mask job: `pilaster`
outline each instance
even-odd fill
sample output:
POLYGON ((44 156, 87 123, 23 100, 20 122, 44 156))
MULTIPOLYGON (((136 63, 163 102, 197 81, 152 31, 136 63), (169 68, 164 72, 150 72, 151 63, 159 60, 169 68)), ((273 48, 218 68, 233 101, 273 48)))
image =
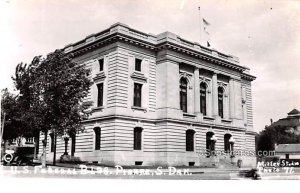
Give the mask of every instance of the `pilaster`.
POLYGON ((199 74, 199 68, 196 68, 195 66, 194 71, 194 112, 196 113, 200 113, 200 89, 199 74))
POLYGON ((218 117, 218 90, 217 77, 217 73, 213 73, 212 80, 212 116, 216 117, 217 115, 218 117))
POLYGON ((234 80, 231 78, 230 77, 229 84, 229 106, 230 118, 233 119, 235 118, 235 101, 234 86, 234 80))

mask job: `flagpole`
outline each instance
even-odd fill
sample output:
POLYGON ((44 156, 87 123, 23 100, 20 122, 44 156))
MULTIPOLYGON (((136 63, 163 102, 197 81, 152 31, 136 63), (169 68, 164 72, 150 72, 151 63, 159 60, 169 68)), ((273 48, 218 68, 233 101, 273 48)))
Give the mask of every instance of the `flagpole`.
POLYGON ((199 39, 200 37, 199 41, 200 45, 202 44, 201 39, 202 41, 202 32, 201 19, 201 13, 200 6, 198 7, 199 13, 199 22, 200 34, 199 39))

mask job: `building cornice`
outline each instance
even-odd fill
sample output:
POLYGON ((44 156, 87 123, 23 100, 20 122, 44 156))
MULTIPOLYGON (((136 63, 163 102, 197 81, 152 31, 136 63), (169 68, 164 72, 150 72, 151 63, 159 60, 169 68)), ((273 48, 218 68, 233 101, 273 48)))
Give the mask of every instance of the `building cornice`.
MULTIPOLYGON (((84 39, 72 44, 70 44, 64 47, 64 52, 70 54, 74 56, 80 55, 109 43, 120 41, 131 44, 148 49, 152 50, 157 51, 164 49, 169 49, 211 62, 216 64, 222 66, 232 69, 236 71, 243 72, 249 68, 239 65, 239 59, 234 56, 225 54, 213 49, 202 46, 198 43, 188 41, 174 34, 169 32, 165 32, 161 34, 157 35, 149 34, 133 29, 124 24, 120 23, 116 23, 109 28, 98 33, 89 35, 84 39)), ((250 80, 254 80, 256 78, 248 74, 244 76, 250 80)))
POLYGON ((82 121, 82 123, 89 123, 106 120, 113 119, 121 119, 135 121, 149 122, 150 123, 156 124, 164 122, 171 122, 183 124, 187 125, 191 125, 198 127, 212 127, 226 130, 229 129, 233 131, 247 132, 248 133, 250 131, 246 131, 246 129, 242 127, 237 127, 230 125, 223 125, 212 123, 204 122, 200 122, 191 120, 181 119, 164 118, 154 119, 138 117, 134 117, 122 115, 107 115, 109 116, 104 116, 95 118, 91 118, 87 120, 82 121))
POLYGON ((252 81, 256 79, 256 77, 252 75, 244 73, 242 73, 241 76, 241 78, 247 80, 252 81))
POLYGON ((245 70, 246 68, 235 63, 238 63, 236 62, 230 61, 230 59, 221 58, 218 54, 214 54, 218 52, 216 52, 212 51, 211 54, 199 51, 189 48, 170 42, 164 42, 157 46, 157 48, 158 50, 167 49, 186 54, 196 58, 198 58, 212 63, 225 67, 241 72, 245 70))

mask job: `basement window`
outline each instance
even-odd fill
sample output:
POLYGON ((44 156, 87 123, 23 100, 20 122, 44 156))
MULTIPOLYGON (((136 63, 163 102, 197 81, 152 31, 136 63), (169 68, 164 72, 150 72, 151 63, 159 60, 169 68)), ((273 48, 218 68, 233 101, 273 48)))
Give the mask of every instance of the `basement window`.
POLYGON ((135 165, 138 166, 140 166, 144 163, 141 161, 135 161, 135 165))
POLYGON ((189 166, 194 166, 195 164, 195 162, 189 162, 189 166))

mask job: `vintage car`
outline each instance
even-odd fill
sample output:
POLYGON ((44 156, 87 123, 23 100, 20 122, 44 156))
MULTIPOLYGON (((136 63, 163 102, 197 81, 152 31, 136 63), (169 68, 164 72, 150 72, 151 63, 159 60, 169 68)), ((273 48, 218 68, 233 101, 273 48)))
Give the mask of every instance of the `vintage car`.
POLYGON ((21 165, 24 164, 28 165, 33 163, 34 153, 34 147, 19 147, 15 146, 17 147, 12 147, 8 149, 6 149, 2 159, 4 165, 11 164, 21 165))

